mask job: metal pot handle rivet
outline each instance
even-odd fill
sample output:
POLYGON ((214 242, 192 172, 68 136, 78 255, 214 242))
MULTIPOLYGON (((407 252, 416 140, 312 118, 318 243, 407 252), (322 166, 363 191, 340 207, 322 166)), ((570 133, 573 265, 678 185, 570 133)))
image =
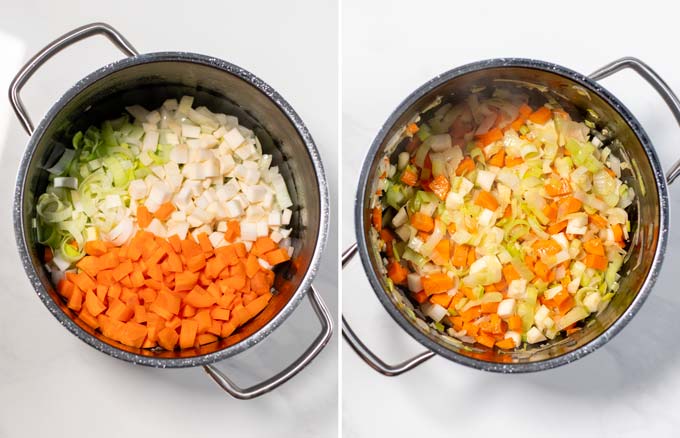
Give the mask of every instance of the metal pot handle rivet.
MULTIPOLYGON (((652 86, 656 90, 666 103, 679 125, 680 123, 680 101, 673 91, 663 79, 650 67, 639 59, 632 57, 623 57, 608 64, 592 73, 590 76, 593 80, 599 80, 612 75, 624 69, 629 68, 636 72, 652 86)), ((680 175, 680 160, 677 160, 666 174, 666 179, 669 185, 680 175)))
POLYGON ((115 46, 128 56, 134 56, 139 55, 137 51, 121 34, 108 24, 102 23, 92 23, 73 30, 56 39, 41 50, 25 64, 12 81, 10 85, 9 94, 10 102, 25 131, 31 136, 35 128, 23 104, 19 95, 20 91, 28 80, 44 63, 62 50, 79 41, 95 35, 102 35, 109 39, 115 46))
MULTIPOLYGON (((376 371, 386 376, 396 376, 411 370, 434 356, 436 354, 430 350, 395 365, 390 365, 386 363, 373 353, 356 335, 353 331, 343 315, 342 320, 342 333, 343 337, 360 357, 363 360, 376 371)), ((353 259, 357 252, 357 244, 355 243, 342 253, 342 268, 353 259)))
POLYGON ((332 319, 328 309, 316 290, 311 286, 307 293, 310 303, 318 318, 321 324, 321 332, 316 338, 312 344, 296 361, 274 376, 262 382, 247 388, 241 388, 217 368, 213 365, 205 365, 204 369, 217 384, 225 391, 235 398, 244 400, 255 398, 275 389, 293 377, 314 359, 326 345, 330 339, 333 331, 332 324, 332 319))

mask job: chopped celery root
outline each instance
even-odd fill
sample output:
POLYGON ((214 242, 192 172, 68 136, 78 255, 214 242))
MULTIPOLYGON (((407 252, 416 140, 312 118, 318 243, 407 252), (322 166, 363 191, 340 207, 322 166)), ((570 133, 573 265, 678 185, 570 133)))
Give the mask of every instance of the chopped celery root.
POLYGON ((389 280, 405 289, 433 328, 465 342, 505 350, 544 342, 580 330, 589 316, 603 311, 618 288, 619 272, 625 256, 630 224, 626 208, 634 202, 634 191, 621 181, 621 172, 631 167, 619 160, 585 123, 573 121, 567 112, 554 106, 530 107, 526 96, 498 88, 486 99, 474 94, 456 105, 445 104, 418 123, 407 126, 405 151, 393 154, 394 162, 384 161, 371 213, 372 223, 389 280))

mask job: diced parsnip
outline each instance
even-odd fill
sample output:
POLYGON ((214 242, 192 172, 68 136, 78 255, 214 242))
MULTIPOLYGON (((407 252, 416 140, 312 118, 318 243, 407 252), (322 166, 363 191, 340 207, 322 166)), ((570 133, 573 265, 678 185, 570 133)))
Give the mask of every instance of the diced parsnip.
POLYGON ((547 339, 544 335, 536 326, 530 328, 526 335, 527 339, 527 343, 533 344, 545 341, 547 339))
POLYGON ((501 301, 498 306, 497 312, 500 317, 505 318, 513 315, 514 313, 516 300, 513 298, 508 298, 501 301))
POLYGON ((508 289, 507 296, 511 298, 521 299, 526 296, 526 292, 527 280, 525 279, 513 279, 509 284, 508 289))
POLYGON ((496 177, 496 174, 492 172, 483 170, 478 170, 477 172, 476 185, 486 191, 491 191, 494 181, 496 177))
POLYGON ((423 289, 420 275, 416 273, 409 273, 407 276, 407 280, 408 286, 410 291, 414 292, 418 292, 422 290, 423 289))

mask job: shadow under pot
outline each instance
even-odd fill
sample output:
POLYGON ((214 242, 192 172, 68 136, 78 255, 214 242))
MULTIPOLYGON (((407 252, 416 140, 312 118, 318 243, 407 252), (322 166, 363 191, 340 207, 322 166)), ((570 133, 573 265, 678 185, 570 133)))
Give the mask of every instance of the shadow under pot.
POLYGON ((366 363, 384 375, 395 376, 411 369, 436 355, 467 366, 492 372, 513 373, 541 371, 569 363, 586 355, 605 344, 629 322, 641 307, 656 281, 665 253, 669 222, 668 187, 680 173, 680 163, 676 163, 665 177, 651 142, 638 121, 620 101, 596 81, 628 68, 640 74, 661 95, 680 124, 680 102, 663 80, 645 64, 635 58, 622 58, 587 76, 557 65, 541 61, 522 59, 494 59, 470 64, 448 71, 424 84, 404 100, 385 123, 372 144, 362 167, 356 196, 355 215, 357 242, 345 251, 342 258, 343 267, 358 253, 373 291, 392 318, 410 335, 428 350, 397 365, 387 364, 377 356, 358 338, 343 315, 343 337, 366 363), (379 164, 386 158, 394 163, 398 154, 404 150, 407 125, 423 114, 430 114, 447 102, 463 101, 470 93, 500 86, 530 95, 531 103, 556 102, 569 113, 573 121, 590 121, 599 130, 606 129, 611 135, 608 146, 616 157, 631 164, 631 170, 623 173, 622 180, 637 193, 634 202, 627 209, 631 224, 631 236, 626 259, 620 270, 619 288, 604 311, 588 321, 582 329, 571 334, 511 351, 489 348, 479 344, 466 344, 434 328, 415 308, 407 291, 389 284, 371 220, 371 198, 376 191, 379 178, 379 164))
POLYGON ((315 358, 328 342, 332 333, 332 319, 326 306, 312 285, 327 238, 329 210, 327 184, 318 151, 305 125, 288 103, 271 87, 249 72, 225 61, 199 54, 176 52, 140 54, 114 29, 104 23, 94 23, 71 31, 51 43, 30 60, 17 75, 10 86, 10 100, 22 124, 30 136, 18 173, 14 204, 14 224, 17 244, 24 268, 35 290, 45 305, 64 327, 92 347, 116 358, 137 364, 161 368, 204 366, 206 371, 226 392, 239 399, 254 398, 274 389, 295 375, 315 358), (227 337, 200 347, 172 351, 128 347, 93 330, 68 308, 52 284, 32 222, 36 216, 36 197, 45 192, 49 176, 43 165, 55 149, 70 145, 73 134, 94 124, 120 116, 127 106, 141 104, 148 108, 158 107, 167 99, 178 99, 184 95, 194 96, 196 105, 203 105, 214 111, 236 116, 241 124, 254 131, 260 140, 264 153, 271 154, 285 181, 294 206, 291 223, 294 252, 291 261, 276 268, 275 293, 268 306, 259 314, 227 337), (35 130, 20 100, 19 93, 24 84, 43 63, 64 48, 92 35, 104 35, 128 57, 103 67, 80 80, 55 103, 35 130), (276 375, 248 388, 241 388, 212 364, 236 355, 264 340, 291 314, 305 295, 308 299, 320 323, 320 333, 302 355, 276 375))

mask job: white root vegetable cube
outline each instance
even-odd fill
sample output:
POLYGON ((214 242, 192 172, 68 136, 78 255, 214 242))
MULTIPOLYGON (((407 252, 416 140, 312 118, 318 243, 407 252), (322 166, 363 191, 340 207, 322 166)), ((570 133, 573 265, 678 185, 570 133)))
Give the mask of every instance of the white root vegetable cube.
POLYGON ((243 241, 254 241, 258 238, 257 231, 257 224, 253 222, 242 222, 240 225, 240 232, 241 236, 240 236, 243 241))
POLYGON ((241 133, 237 128, 233 128, 227 132, 224 136, 224 141, 228 144, 231 149, 235 149, 243 143, 245 139, 241 133))
POLYGON ((220 163, 217 159, 213 158, 205 161, 201 164, 201 173, 205 179, 206 178, 215 177, 221 175, 220 170, 220 163))
POLYGON ((159 135, 158 131, 145 131, 142 147, 142 151, 155 151, 158 145, 159 135))
POLYGON ((525 279, 516 279, 511 281, 508 287, 508 291, 507 293, 508 297, 513 298, 519 299, 520 298, 524 298, 526 294, 526 290, 527 282, 525 279))
POLYGON ((273 226, 280 226, 281 224, 281 216, 280 212, 276 211, 273 211, 269 213, 268 218, 268 225, 273 226))
POLYGON ((224 242, 224 233, 220 232, 213 232, 208 236, 210 241, 213 246, 214 247, 218 247, 223 245, 220 244, 224 242))
POLYGON ((482 170, 478 170, 477 172, 476 185, 486 191, 490 191, 496 176, 493 172, 482 170))
POLYGON ((245 160, 249 158, 254 154, 256 153, 256 149, 255 148, 251 143, 247 142, 235 150, 235 153, 241 160, 245 160))
POLYGON ((197 139, 201 137, 201 127, 184 123, 181 125, 182 135, 182 136, 186 138, 192 138, 197 139))
POLYGON ((262 185, 256 185, 254 186, 246 186, 242 187, 242 191, 250 203, 258 203, 263 201, 265 196, 268 192, 267 188, 262 185))
POLYGON ((453 192, 449 192, 446 198, 446 208, 450 210, 454 210, 460 207, 464 204, 464 198, 461 194, 453 192))
POLYGON ((409 290, 415 293, 419 292, 423 289, 422 284, 421 277, 419 274, 415 273, 409 273, 407 276, 407 281, 409 290))
POLYGON ((504 318, 512 316, 514 313, 516 300, 513 298, 509 298, 501 301, 498 307, 497 312, 500 317, 504 318))
POLYGON ((136 200, 141 199, 147 196, 147 186, 143 180, 134 180, 130 183, 128 188, 128 192, 132 200, 136 200))
POLYGON ((177 144, 170 152, 170 160, 179 164, 187 164, 189 157, 189 150, 186 144, 177 144))
POLYGON ((227 174, 235 167, 235 163, 231 155, 223 155, 218 158, 220 163, 220 172, 223 176, 227 174))
POLYGON ((277 230, 275 230, 271 232, 269 237, 276 243, 278 244, 283 238, 283 235, 277 230))
POLYGON ((220 202, 225 203, 230 200, 239 193, 240 187, 236 180, 232 179, 231 180, 217 189, 216 192, 217 197, 220 202))
POLYGON ((289 209, 284 209, 282 213, 282 219, 281 221, 283 225, 289 225, 292 215, 292 211, 289 209))
POLYGON ((164 203, 170 201, 172 194, 168 187, 162 183, 155 183, 151 188, 148 197, 151 201, 158 203, 159 205, 164 203))
POLYGON ((527 342, 532 344, 542 342, 546 340, 547 339, 540 330, 536 327, 532 327, 527 333, 527 342))
POLYGON ((227 216, 230 218, 235 218, 239 216, 243 213, 243 210, 240 203, 239 202, 234 200, 230 200, 225 204, 227 216))
POLYGON ((261 220, 257 222, 257 236, 260 237, 264 237, 268 236, 269 232, 269 228, 266 220, 261 220))
POLYGON ((203 169, 200 163, 188 163, 184 165, 182 170, 182 174, 185 178, 193 180, 201 180, 204 178, 203 173, 203 169))

